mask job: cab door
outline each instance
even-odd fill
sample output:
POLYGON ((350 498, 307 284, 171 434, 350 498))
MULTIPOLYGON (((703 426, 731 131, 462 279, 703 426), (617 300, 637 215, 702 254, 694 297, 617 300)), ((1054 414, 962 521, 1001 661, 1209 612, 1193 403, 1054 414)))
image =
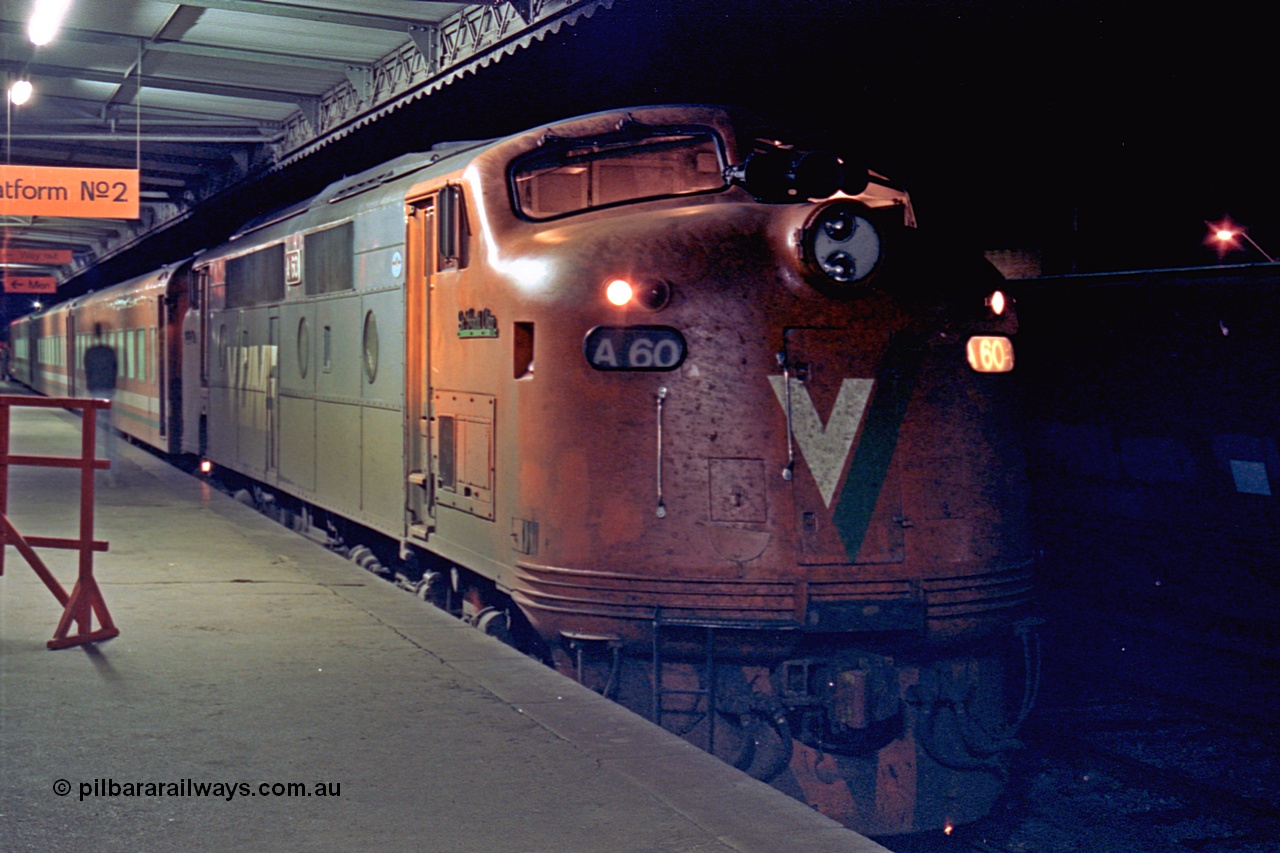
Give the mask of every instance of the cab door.
POLYGON ((428 333, 430 313, 430 279, 434 272, 436 252, 435 196, 409 201, 406 208, 405 309, 405 424, 406 446, 406 528, 409 538, 425 541, 434 527, 434 509, 431 498, 432 484, 430 448, 429 338, 428 333))

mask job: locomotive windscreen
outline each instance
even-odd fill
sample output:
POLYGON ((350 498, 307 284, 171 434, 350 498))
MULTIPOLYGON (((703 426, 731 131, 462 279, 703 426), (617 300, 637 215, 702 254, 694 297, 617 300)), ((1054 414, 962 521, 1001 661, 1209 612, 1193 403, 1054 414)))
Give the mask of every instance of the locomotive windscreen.
POLYGON ((592 209, 642 200, 720 190, 725 186, 722 148, 718 137, 708 130, 669 132, 638 137, 631 133, 625 136, 551 141, 535 153, 516 162, 511 169, 517 209, 526 217, 537 220, 550 219, 592 209))

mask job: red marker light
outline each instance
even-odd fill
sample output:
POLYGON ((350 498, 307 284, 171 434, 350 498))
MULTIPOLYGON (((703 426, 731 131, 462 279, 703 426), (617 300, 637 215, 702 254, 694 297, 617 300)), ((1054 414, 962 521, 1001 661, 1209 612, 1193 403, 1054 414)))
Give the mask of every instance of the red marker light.
POLYGON ((999 316, 1003 314, 1006 308, 1007 303, 1006 298, 1002 291, 996 290, 990 294, 986 301, 986 304, 994 315, 999 316))

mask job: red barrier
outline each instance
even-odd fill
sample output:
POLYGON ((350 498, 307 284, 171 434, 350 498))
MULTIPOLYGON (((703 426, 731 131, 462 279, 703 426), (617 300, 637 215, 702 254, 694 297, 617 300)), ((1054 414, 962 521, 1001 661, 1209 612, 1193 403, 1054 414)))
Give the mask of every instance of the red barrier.
POLYGON ((93 574, 93 552, 109 550, 107 542, 94 540, 94 471, 109 469, 110 462, 96 458, 97 411, 111 406, 108 400, 71 398, 44 398, 0 394, 0 576, 4 569, 4 557, 8 545, 14 546, 65 609, 53 637, 46 645, 52 650, 113 638, 119 635, 93 574), (80 469, 80 522, 78 539, 24 536, 15 529, 8 517, 9 469, 14 465, 80 469), (15 406, 82 410, 81 456, 75 457, 31 456, 10 454, 10 409, 15 406), (76 584, 69 595, 35 551, 37 547, 79 550, 79 570, 76 584), (91 631, 92 619, 96 614, 100 628, 91 631), (73 621, 79 631, 68 635, 73 621))

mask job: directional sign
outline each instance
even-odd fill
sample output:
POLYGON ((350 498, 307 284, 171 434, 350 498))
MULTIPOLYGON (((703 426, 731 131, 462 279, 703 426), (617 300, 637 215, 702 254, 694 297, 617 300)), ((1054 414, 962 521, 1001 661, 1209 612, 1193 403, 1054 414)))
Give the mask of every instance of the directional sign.
POLYGON ((73 259, 73 252, 69 249, 49 249, 8 247, 0 246, 0 263, 40 265, 61 265, 70 264, 73 259))
POLYGON ((113 169, 13 166, 0 166, 0 215, 86 218, 136 219, 139 215, 139 171, 135 169, 113 169))
POLYGON ((57 280, 51 276, 4 276, 4 293, 56 293, 57 280))

